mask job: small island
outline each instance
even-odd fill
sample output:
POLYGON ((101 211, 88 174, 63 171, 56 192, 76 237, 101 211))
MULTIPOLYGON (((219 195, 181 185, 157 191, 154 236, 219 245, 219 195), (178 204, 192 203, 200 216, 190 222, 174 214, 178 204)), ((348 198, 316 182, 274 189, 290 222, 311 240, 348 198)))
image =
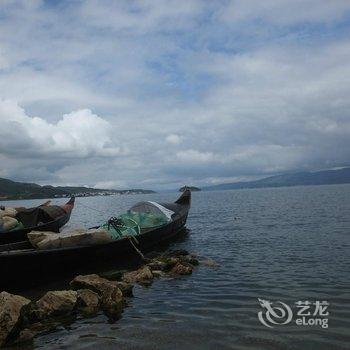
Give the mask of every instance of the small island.
POLYGON ((180 188, 179 191, 179 192, 183 192, 187 189, 189 189, 189 190, 194 192, 197 191, 201 191, 201 189, 197 187, 193 186, 184 186, 180 188))

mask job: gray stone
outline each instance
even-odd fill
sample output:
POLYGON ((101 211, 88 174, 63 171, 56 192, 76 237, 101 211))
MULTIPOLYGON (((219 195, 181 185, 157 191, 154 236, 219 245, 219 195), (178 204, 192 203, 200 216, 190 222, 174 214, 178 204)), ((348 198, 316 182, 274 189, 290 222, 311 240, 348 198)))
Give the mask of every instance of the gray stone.
POLYGON ((136 283, 143 285, 148 285, 152 282, 153 278, 153 276, 152 272, 148 266, 144 266, 135 271, 128 272, 123 275, 123 281, 131 284, 136 283))
POLYGON ((21 296, 11 294, 4 291, 0 293, 0 346, 3 346, 16 332, 18 330, 23 318, 24 311, 26 306, 30 304, 31 301, 21 296))
POLYGON ((35 313, 38 319, 45 319, 45 318, 58 316, 71 314, 74 309, 77 302, 77 292, 72 290, 65 290, 63 291, 49 291, 41 298, 36 302, 36 308, 35 313))
POLYGON ((89 289, 81 289, 77 291, 77 298, 78 296, 77 305, 77 309, 82 313, 88 315, 97 313, 99 309, 100 300, 99 299, 99 295, 95 292, 89 289))
POLYGON ((74 288, 86 288, 94 291, 99 294, 100 298, 100 302, 103 309, 109 315, 114 317, 119 315, 122 311, 124 305, 124 301, 122 292, 117 286, 116 282, 110 281, 99 276, 95 274, 89 275, 80 275, 74 278, 69 284, 74 288))

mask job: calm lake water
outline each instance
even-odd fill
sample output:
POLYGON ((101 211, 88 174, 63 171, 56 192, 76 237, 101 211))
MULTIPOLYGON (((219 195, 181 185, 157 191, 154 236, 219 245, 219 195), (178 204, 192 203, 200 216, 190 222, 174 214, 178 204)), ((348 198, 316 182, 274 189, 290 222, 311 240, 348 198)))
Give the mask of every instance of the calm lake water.
MULTIPOLYGON (((57 332, 37 337, 34 342, 35 348, 88 349, 92 348, 107 349, 281 349, 350 349, 350 185, 322 186, 207 192, 193 192, 192 208, 187 223, 191 233, 180 242, 172 244, 171 248, 182 248, 213 259, 221 265, 217 268, 199 266, 192 275, 175 279, 156 280, 151 287, 136 287, 134 295, 119 321, 111 324, 102 313, 93 318, 77 320, 67 328, 62 328, 57 332), (329 327, 311 326, 296 326, 296 301, 329 301, 329 327), (276 302, 281 301, 290 306, 294 314, 293 319, 290 323, 269 328, 261 324, 258 318, 258 312, 263 310, 259 304, 258 298, 276 302)), ((162 194, 79 198, 68 227, 97 225, 108 218, 124 211, 138 200, 172 201, 178 197, 177 193, 162 194), (104 215, 88 209, 82 205, 96 206, 104 215)), ((36 204, 42 201, 30 201, 36 204)))

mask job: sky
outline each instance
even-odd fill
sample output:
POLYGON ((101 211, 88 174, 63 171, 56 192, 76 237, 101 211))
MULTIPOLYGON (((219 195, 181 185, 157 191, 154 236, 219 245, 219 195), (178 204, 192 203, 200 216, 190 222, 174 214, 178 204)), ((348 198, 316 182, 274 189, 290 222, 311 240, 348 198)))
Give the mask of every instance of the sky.
POLYGON ((176 188, 185 184, 199 186, 253 179, 288 172, 321 170, 350 165, 350 0, 255 0, 210 1, 182 0, 160 0, 128 1, 96 0, 84 1, 0 0, 0 177, 21 181, 58 185, 78 185, 117 189, 134 187, 153 189, 176 188))

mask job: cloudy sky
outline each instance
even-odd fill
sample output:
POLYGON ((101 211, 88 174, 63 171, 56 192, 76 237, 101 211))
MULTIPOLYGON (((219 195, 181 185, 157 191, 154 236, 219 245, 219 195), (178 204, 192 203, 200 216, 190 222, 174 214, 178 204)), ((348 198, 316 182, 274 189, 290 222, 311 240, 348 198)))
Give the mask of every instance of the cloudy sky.
POLYGON ((138 187, 159 189, 172 188, 185 184, 201 185, 256 178, 291 171, 324 169, 350 165, 350 0, 238 0, 234 1, 158 0, 130 1, 94 0, 86 1, 0 0, 0 177, 46 184, 88 185, 106 188, 138 187))

